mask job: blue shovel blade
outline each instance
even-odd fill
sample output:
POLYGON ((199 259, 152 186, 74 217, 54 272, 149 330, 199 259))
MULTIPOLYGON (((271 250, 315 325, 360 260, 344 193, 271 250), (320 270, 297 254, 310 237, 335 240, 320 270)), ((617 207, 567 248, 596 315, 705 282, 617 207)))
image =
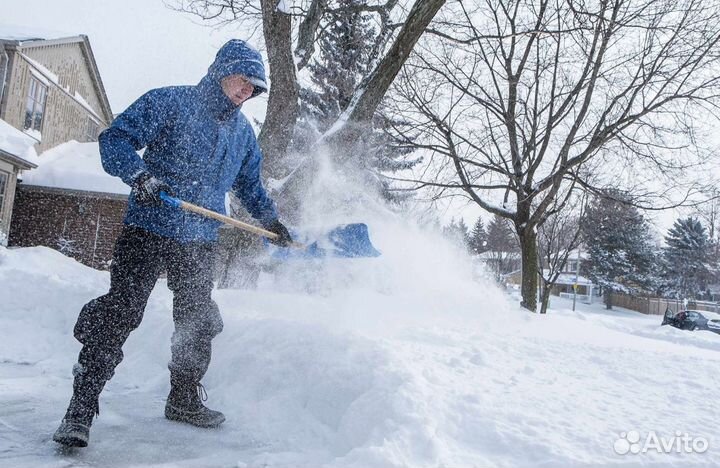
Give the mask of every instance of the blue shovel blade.
POLYGON ((371 243, 367 225, 363 223, 354 223, 334 228, 319 240, 308 245, 306 249, 282 248, 274 247, 271 251, 272 256, 279 259, 300 258, 319 258, 328 257, 351 258, 376 257, 382 255, 371 243))

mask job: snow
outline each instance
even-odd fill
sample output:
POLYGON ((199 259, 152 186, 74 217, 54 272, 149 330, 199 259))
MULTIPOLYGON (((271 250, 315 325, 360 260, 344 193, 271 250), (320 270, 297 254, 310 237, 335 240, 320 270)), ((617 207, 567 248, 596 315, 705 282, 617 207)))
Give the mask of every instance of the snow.
POLYGON ((283 262, 261 276, 256 290, 217 290, 212 293, 223 314, 225 329, 214 341, 213 361, 203 382, 209 394, 208 406, 224 411, 228 421, 218 430, 204 430, 164 420, 164 400, 169 387, 167 367, 172 330, 172 295, 162 279, 149 299, 143 322, 124 346, 125 359, 101 396, 101 414, 93 426, 88 449, 59 451, 51 440, 72 392, 71 369, 80 348, 71 333, 82 304, 108 291, 109 274, 87 268, 49 248, 0 249, 0 452, 3 465, 21 468, 58 466, 169 467, 477 467, 678 466, 719 466, 720 454, 715 437, 720 408, 712 403, 720 383, 720 337, 710 332, 690 332, 660 326, 662 319, 621 310, 605 311, 600 304, 579 304, 573 313, 571 301, 553 297, 548 315, 529 314, 495 286, 473 276, 473 262, 439 234, 423 230, 407 218, 382 207, 350 171, 339 172, 320 155, 316 182, 309 187, 300 225, 314 228, 360 220, 367 221, 373 243, 384 254, 378 258, 283 262), (671 438, 679 431, 710 442, 706 453, 649 453, 620 455, 613 450, 631 430, 671 438))
MULTIPOLYGON (((568 284, 589 285, 593 284, 591 280, 586 277, 581 275, 577 275, 573 272, 563 272, 558 275, 556 282, 558 284, 568 284)), ((543 269, 543 275, 545 278, 549 278, 551 273, 548 269, 543 269)))
POLYGON ((35 60, 22 53, 19 53, 20 56, 34 67, 41 74, 48 80, 60 87, 60 83, 58 75, 51 71, 46 67, 35 60))
POLYGON ((87 110, 94 116, 101 121, 102 119, 85 99, 85 98, 76 91, 74 94, 73 98, 87 110))
POLYGON ((24 133, 28 136, 35 140, 37 142, 41 142, 42 140, 42 133, 39 131, 35 129, 26 129, 22 132, 24 133))
POLYGON ((224 316, 225 330, 214 342, 214 359, 205 381, 212 406, 223 410, 229 419, 221 429, 207 431, 166 421, 162 414, 167 385, 172 296, 162 279, 150 299, 143 323, 124 346, 125 358, 101 399, 101 415, 94 423, 89 448, 74 452, 57 451, 50 437, 61 417, 71 390, 70 370, 80 347, 72 338, 73 323, 83 303, 107 291, 110 274, 89 269, 49 248, 0 249, 0 303, 4 304, 0 320, 0 448, 6 466, 299 466, 303 467, 450 466, 577 466, 581 465, 718 466, 720 455, 712 443, 720 410, 710 403, 720 382, 720 339, 710 332, 687 332, 659 326, 661 318, 579 304, 579 312, 570 312, 570 302, 553 297, 551 313, 543 317, 523 312, 493 286, 468 280, 465 262, 439 239, 403 226, 387 225, 370 232, 384 256, 366 261, 337 261, 305 274, 302 288, 292 267, 285 274, 265 275, 257 291, 225 290, 213 292, 224 316), (702 454, 661 454, 617 455, 612 448, 620 433, 633 430, 671 437, 678 431, 710 439, 710 450, 702 454))
POLYGON ((31 67, 29 69, 31 74, 39 81, 43 84, 47 86, 51 86, 51 82, 50 79, 46 77, 46 75, 35 69, 31 67))
POLYGON ((15 128, 5 121, 0 118, 0 149, 15 156, 26 159, 32 159, 36 154, 33 146, 37 141, 31 136, 15 128))
POLYGON ((98 142, 80 143, 74 140, 57 146, 42 153, 37 159, 33 160, 39 167, 26 173, 23 178, 23 184, 30 185, 118 194, 129 194, 130 188, 119 179, 106 173, 102 167, 99 150, 98 142))

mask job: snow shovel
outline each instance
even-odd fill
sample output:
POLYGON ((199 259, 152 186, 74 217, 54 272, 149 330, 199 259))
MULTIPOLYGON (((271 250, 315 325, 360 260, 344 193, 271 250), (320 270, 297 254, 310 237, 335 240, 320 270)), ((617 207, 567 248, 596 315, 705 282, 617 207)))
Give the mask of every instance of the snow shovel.
MULTIPOLYGON (((334 228, 325 235, 324 239, 307 244, 293 242, 289 248, 275 247, 273 256, 280 258, 309 258, 332 257, 352 258, 367 257, 378 257, 381 253, 375 249, 370 240, 367 225, 363 223, 353 223, 334 228), (328 247, 321 247, 318 243, 328 244, 328 247)), ((278 235, 265 229, 252 225, 173 197, 162 191, 159 197, 170 206, 198 214, 207 217, 272 240, 277 239, 278 235)))

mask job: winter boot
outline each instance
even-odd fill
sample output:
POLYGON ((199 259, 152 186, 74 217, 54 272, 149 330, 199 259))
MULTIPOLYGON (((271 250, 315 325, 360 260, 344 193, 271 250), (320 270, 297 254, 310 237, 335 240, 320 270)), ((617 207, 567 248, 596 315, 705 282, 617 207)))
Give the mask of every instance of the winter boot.
POLYGON ((89 439, 89 430, 94 417, 99 413, 99 396, 105 383, 88 378, 80 373, 76 373, 73 388, 73 395, 63 420, 61 424, 53 436, 54 441, 60 444, 71 447, 87 447, 89 439))
POLYGON ((203 386, 199 382, 183 377, 178 376, 173 373, 171 376, 171 389, 165 407, 165 415, 167 419, 187 423, 196 426, 206 428, 217 427, 225 421, 225 416, 221 412, 212 410, 204 406, 203 401, 207 401, 207 394, 203 386))

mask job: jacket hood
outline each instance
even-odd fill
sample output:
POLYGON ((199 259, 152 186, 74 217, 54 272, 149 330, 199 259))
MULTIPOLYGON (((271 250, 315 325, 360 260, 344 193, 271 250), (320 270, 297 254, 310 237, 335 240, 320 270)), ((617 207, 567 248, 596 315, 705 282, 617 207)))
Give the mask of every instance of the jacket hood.
POLYGON ((247 77, 254 86, 254 90, 250 98, 255 97, 269 89, 266 81, 265 68, 260 53, 254 48, 242 40, 234 39, 227 42, 217 53, 214 61, 210 66, 206 75, 201 81, 199 85, 202 94, 208 101, 213 112, 223 120, 233 113, 237 108, 223 92, 220 83, 223 78, 231 75, 238 74, 247 77))

